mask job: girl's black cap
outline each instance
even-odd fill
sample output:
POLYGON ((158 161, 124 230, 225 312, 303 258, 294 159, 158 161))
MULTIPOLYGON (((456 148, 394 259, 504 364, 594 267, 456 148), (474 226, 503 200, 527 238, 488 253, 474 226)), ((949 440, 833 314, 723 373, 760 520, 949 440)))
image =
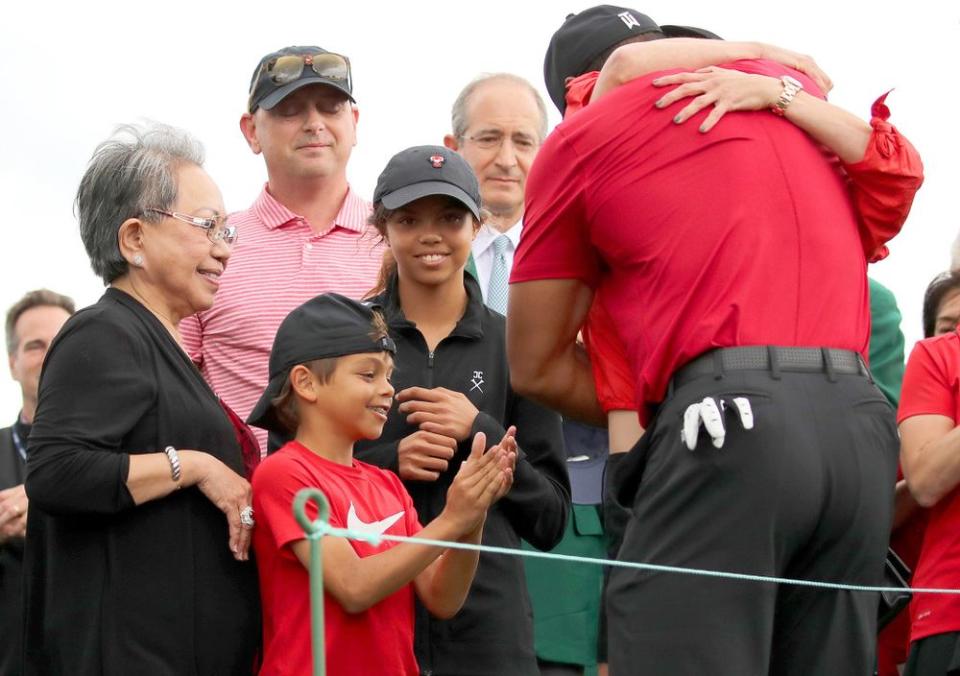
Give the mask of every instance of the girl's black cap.
POLYGON ((445 195, 460 201, 479 222, 481 198, 477 178, 469 164, 457 153, 443 146, 426 145, 408 148, 393 156, 379 177, 373 198, 374 203, 382 203, 386 209, 397 209, 423 197, 435 195, 445 195))

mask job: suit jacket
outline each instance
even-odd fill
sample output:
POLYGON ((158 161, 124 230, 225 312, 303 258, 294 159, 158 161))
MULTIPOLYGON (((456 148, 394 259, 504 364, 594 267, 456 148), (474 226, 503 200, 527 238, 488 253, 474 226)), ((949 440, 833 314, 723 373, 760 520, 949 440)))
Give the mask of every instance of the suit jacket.
MULTIPOLYGON (((0 544, 0 638, 0 676, 20 675, 22 664, 22 599, 21 584, 24 543, 23 538, 15 538, 0 544)), ((23 483, 25 474, 25 464, 18 452, 13 440, 12 427, 0 429, 0 491, 23 483)))

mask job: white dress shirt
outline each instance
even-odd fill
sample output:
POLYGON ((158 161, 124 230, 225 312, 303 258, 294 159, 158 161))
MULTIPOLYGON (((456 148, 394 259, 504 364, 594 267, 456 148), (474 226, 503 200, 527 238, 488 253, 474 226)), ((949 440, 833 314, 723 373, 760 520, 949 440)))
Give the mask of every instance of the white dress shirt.
MULTIPOLYGON (((478 232, 476 239, 472 242, 472 252, 484 300, 487 301, 487 295, 494 258, 494 254, 491 244, 502 232, 487 224, 483 224, 478 232)), ((510 245, 505 252, 508 269, 512 269, 514 254, 519 241, 523 225, 521 219, 505 232, 510 241, 510 245)))

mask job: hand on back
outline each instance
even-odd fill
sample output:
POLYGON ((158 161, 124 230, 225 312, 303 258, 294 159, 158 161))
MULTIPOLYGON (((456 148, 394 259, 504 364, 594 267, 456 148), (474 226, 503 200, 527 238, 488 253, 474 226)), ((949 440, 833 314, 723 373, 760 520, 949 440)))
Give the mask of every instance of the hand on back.
POLYGON ((782 89, 780 81, 775 78, 712 66, 692 72, 678 73, 654 79, 652 85, 659 87, 679 85, 656 101, 657 108, 665 108, 684 98, 693 98, 674 118, 674 122, 681 124, 706 107, 713 106, 700 126, 700 131, 705 133, 714 127, 725 113, 743 110, 761 110, 770 108, 776 101, 782 89))

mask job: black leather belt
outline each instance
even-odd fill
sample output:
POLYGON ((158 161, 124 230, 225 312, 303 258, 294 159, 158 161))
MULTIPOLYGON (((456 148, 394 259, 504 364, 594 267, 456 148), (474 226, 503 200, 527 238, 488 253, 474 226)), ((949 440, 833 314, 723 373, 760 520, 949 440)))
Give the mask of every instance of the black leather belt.
POLYGON ((721 376, 724 372, 746 370, 768 371, 775 374, 780 371, 795 372, 821 372, 829 374, 862 375, 869 377, 869 373, 859 353, 853 351, 827 348, 760 346, 715 349, 704 354, 679 369, 671 379, 671 387, 675 388, 693 380, 708 375, 721 376))

